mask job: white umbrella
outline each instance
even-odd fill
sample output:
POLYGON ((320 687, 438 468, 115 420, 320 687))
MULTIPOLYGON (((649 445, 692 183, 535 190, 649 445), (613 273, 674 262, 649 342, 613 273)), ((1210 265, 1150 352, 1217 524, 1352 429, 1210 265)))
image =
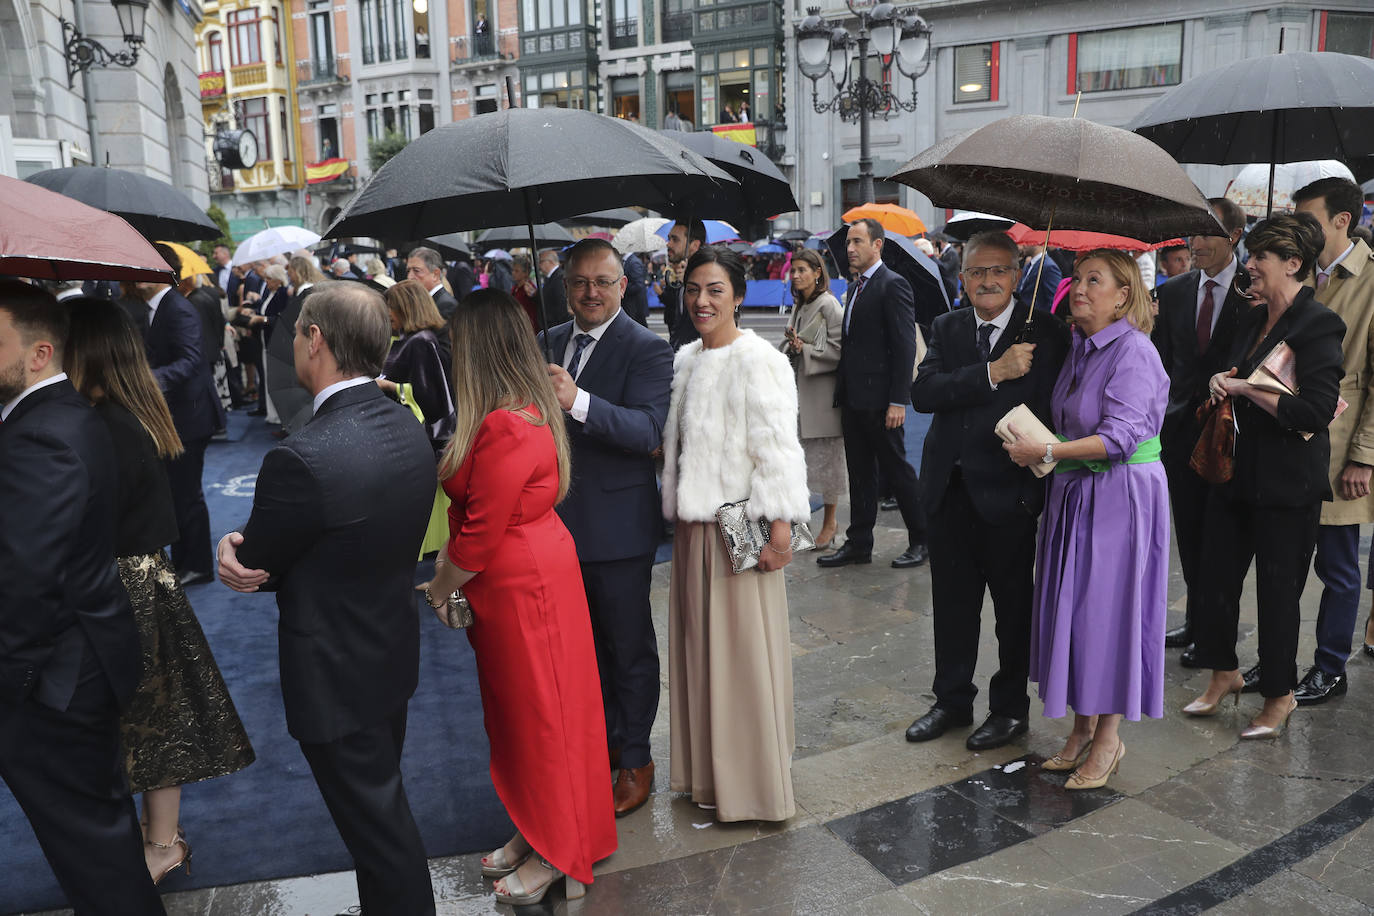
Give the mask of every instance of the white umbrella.
POLYGON ((280 226, 265 229, 253 235, 238 246, 232 260, 233 265, 239 265, 314 246, 321 241, 321 236, 301 227, 291 226, 280 226))
POLYGON ((657 234, 658 230, 672 221, 657 217, 645 217, 626 224, 617 231, 611 242, 612 246, 622 255, 633 252, 651 252, 666 249, 666 240, 657 234))
MULTIPOLYGON (((1353 174, 1345 164, 1336 160, 1314 160, 1278 164, 1274 167, 1273 212, 1293 211, 1292 193, 1321 178, 1338 177, 1353 180, 1353 174)), ((1249 216, 1265 217, 1268 205, 1269 163, 1246 165, 1229 185, 1224 196, 1239 205, 1249 216)))
POLYGON ((512 261, 513 257, 509 252, 503 249, 490 249, 482 255, 483 259, 490 260, 512 261))

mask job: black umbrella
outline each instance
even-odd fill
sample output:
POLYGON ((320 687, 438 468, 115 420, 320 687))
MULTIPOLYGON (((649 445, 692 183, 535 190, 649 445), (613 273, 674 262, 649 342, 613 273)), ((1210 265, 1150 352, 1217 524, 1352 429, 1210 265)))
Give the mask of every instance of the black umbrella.
MULTIPOLYGON (((739 142, 722 138, 710 132, 669 131, 662 132, 726 171, 738 180, 743 197, 732 188, 721 188, 717 193, 704 195, 691 201, 690 218, 716 218, 743 224, 760 222, 780 214, 799 210, 789 182, 780 170, 760 150, 739 142)), ((686 209, 664 213, 688 218, 686 209)))
MULTIPOLYGON (((930 325, 937 316, 949 310, 950 306, 938 264, 916 248, 908 238, 885 229, 885 240, 880 253, 883 263, 906 279, 913 290, 916 320, 929 336, 930 325)), ((846 243, 848 227, 841 226, 827 239, 826 243, 836 263, 844 269, 848 266, 846 243)))
POLYGON ((806 242, 814 235, 809 230, 801 229, 794 229, 783 232, 775 238, 790 241, 806 242))
POLYGON ((1180 162, 1221 164, 1278 163, 1335 158, 1352 164, 1374 151, 1374 59, 1331 52, 1292 52, 1242 60, 1195 77, 1169 90, 1131 121, 1130 129, 1155 143, 1180 162))
POLYGON ((42 171, 28 177, 29 182, 122 217, 146 238, 154 240, 183 241, 214 239, 220 236, 220 228, 181 191, 166 182, 122 169, 90 167, 70 167, 42 171))
POLYGON ((644 214, 627 207, 620 207, 605 210, 601 210, 572 217, 558 220, 559 225, 570 228, 618 228, 642 218, 644 214))
POLYGON ((940 229, 940 233, 949 239, 965 242, 975 234, 985 231, 1005 231, 1015 224, 1015 220, 986 213, 967 212, 954 216, 940 229))
POLYGON ((445 258, 453 260, 473 260, 473 255, 471 249, 458 233, 449 233, 442 235, 432 236, 423 240, 422 244, 435 249, 445 258))
POLYGON ((533 226, 533 238, 529 227, 522 225, 491 228, 481 233, 475 240, 475 244, 483 251, 495 248, 505 249, 528 246, 542 249, 551 247, 560 248, 573 244, 576 240, 569 232, 556 222, 533 226))
POLYGON ((722 243, 724 247, 741 256, 753 256, 757 254, 755 247, 750 242, 740 240, 722 243))

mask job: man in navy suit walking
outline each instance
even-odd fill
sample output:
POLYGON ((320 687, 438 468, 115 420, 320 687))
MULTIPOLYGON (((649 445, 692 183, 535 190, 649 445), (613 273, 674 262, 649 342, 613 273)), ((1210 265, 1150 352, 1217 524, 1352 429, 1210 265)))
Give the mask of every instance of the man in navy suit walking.
POLYGON ((654 767, 648 742, 659 700, 659 661, 649 599, 651 570, 663 522, 652 454, 659 448, 669 403, 674 358, 668 344, 625 314, 620 306, 628 283, 619 254, 606 241, 587 239, 573 246, 562 273, 574 319, 549 330, 550 376, 567 419, 573 469, 570 491, 557 511, 575 539, 595 637, 612 766, 620 769, 613 793, 617 817, 639 808, 651 795, 654 767))

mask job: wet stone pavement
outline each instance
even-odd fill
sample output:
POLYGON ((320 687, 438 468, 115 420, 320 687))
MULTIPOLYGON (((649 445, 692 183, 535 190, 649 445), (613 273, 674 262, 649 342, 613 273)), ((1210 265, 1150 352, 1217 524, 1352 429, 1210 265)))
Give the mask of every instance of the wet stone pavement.
MULTIPOLYGON (((521 911, 561 914, 787 914, 1160 913, 1369 913, 1374 910, 1374 752, 1374 661, 1357 654, 1350 662, 1350 693, 1324 706, 1301 709, 1278 741, 1240 743, 1236 736, 1260 705, 1253 694, 1213 718, 1191 719, 1176 711, 1201 691, 1206 675, 1180 668, 1176 650, 1167 651, 1166 717, 1123 726, 1128 755, 1107 789, 1066 794, 1063 774, 1045 773, 1037 764, 1058 749, 1069 722, 1043 719, 1033 698, 1030 735, 1008 747, 981 755, 964 749, 965 728, 925 744, 907 744, 904 728, 930 706, 933 659, 929 570, 892 571, 886 563, 905 546, 904 532, 880 526, 874 565, 826 571, 805 554, 788 569, 798 745, 793 769, 799 813, 787 824, 716 824, 709 813, 667 790, 668 716, 667 676, 653 746, 659 765, 657 792, 645 807, 618 822, 620 850, 600 865, 587 897, 570 903, 555 891, 542 906, 521 911)), ((167 894, 168 911, 175 916, 327 916, 357 904, 351 872, 167 894)), ((430 862, 441 916, 514 912, 496 904, 474 854, 430 862)), ((1320 585, 1313 575, 1304 594, 1300 672, 1310 661, 1320 585)), ((668 566, 655 569, 653 601, 661 645, 666 646, 668 566)), ((1253 582, 1243 600, 1241 663, 1256 657, 1253 582)), ((978 679, 984 691, 995 661, 990 609, 985 605, 978 679)), ((1179 622, 1184 587, 1174 564, 1170 624, 1179 622)), ((896 513, 883 513, 879 523, 897 523, 896 513)))

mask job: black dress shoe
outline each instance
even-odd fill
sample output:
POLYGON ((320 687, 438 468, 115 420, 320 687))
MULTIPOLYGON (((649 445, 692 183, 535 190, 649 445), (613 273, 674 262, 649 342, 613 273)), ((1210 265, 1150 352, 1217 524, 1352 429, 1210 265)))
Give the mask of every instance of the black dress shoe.
POLYGON ((1028 721, 1023 718, 1015 718, 991 713, 983 724, 970 735, 966 741, 967 749, 977 751, 988 750, 1003 746, 1018 737, 1028 732, 1028 721))
POLYGON ((1188 646, 1192 641, 1191 629, 1187 623, 1179 627, 1166 631, 1164 638, 1164 644, 1166 648, 1178 648, 1188 646))
POLYGON ((898 500, 892 496, 879 500, 879 509, 883 511, 894 511, 899 509, 900 507, 898 500))
POLYGON ((1346 673, 1331 674, 1314 665, 1298 684, 1295 693, 1296 702, 1300 706, 1310 706, 1322 704, 1333 698, 1345 695, 1349 688, 1346 673))
POLYGON ((864 551, 847 543, 833 554, 817 557, 817 564, 822 567, 831 568, 854 564, 871 564, 871 551, 864 551))
POLYGON ((1180 655, 1179 661, 1181 666, 1187 668, 1195 669, 1205 667, 1198 658, 1195 644, 1188 644, 1180 655))
POLYGON ((1244 686, 1241 693, 1253 693, 1260 691, 1260 666, 1257 662, 1257 664, 1243 673, 1244 686))
POLYGON ((913 722, 906 731, 906 740, 914 743, 932 740, 939 737, 952 727, 967 726, 972 723, 972 713, 961 714, 941 707, 932 707, 927 713, 913 722))
POLYGON ((180 585, 185 588, 208 583, 214 581, 213 575, 205 572, 185 571, 178 576, 178 580, 180 585))
POLYGON ((910 547, 891 562, 892 568, 903 569, 917 567, 925 563, 928 558, 928 551, 925 545, 918 545, 910 547))

